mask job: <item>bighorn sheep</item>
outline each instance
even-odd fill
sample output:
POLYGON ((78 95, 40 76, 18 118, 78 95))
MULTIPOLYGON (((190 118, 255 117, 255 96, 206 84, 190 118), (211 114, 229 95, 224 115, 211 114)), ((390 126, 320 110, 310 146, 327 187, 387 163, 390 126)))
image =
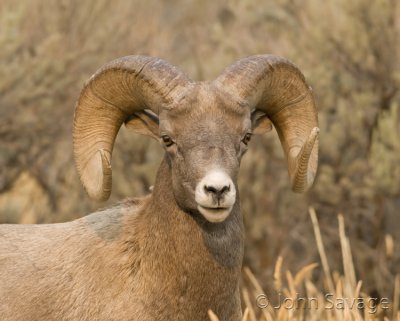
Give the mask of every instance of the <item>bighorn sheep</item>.
POLYGON ((113 207, 67 223, 44 225, 0 225, 0 319, 10 321, 31 321, 62 320, 66 321, 121 320, 153 321, 158 320, 208 320, 207 312, 210 308, 224 321, 240 320, 241 310, 239 286, 243 253, 243 227, 236 180, 242 155, 246 152, 251 135, 269 131, 274 124, 287 158, 291 186, 295 192, 305 191, 313 182, 317 167, 318 147, 318 123, 313 94, 298 68, 285 59, 269 55, 259 55, 242 59, 230 66, 213 82, 194 82, 175 67, 160 59, 142 56, 128 56, 108 63, 93 75, 85 85, 76 106, 73 135, 75 163, 81 180, 88 194, 94 199, 106 200, 111 192, 111 155, 117 132, 123 123, 135 132, 151 136, 160 141, 165 151, 165 156, 160 166, 152 193, 144 198, 127 200, 113 207))

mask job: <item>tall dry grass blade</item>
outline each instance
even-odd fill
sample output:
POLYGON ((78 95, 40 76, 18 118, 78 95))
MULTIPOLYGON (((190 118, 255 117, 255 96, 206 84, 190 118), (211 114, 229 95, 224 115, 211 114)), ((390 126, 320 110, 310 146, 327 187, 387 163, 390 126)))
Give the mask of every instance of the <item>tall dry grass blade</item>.
POLYGON ((263 311, 263 315, 266 321, 274 321, 275 319, 270 312, 264 309, 263 311))
POLYGON ((306 279, 305 282, 305 286, 306 292, 308 297, 312 297, 317 295, 320 294, 320 293, 316 287, 310 280, 306 279))
POLYGON ((358 281, 357 286, 354 293, 354 297, 356 298, 360 297, 360 294, 362 285, 362 281, 360 281, 362 280, 358 281))
POLYGON ((249 309, 250 308, 246 307, 244 312, 243 315, 242 321, 249 321, 249 309))
POLYGON ((346 237, 345 230, 344 219, 342 214, 338 215, 339 230, 340 242, 341 242, 342 258, 344 271, 345 281, 344 283, 345 287, 345 296, 353 295, 356 287, 356 279, 353 261, 352 258, 351 250, 348 238, 346 237))
POLYGON ((400 313, 399 309, 400 299, 400 276, 398 273, 395 278, 395 284, 393 302, 393 320, 396 320, 394 319, 399 318, 400 313))
POLYGON ((332 277, 334 285, 335 284, 340 280, 341 276, 339 272, 335 270, 335 271, 332 272, 332 277))
POLYGON ((294 285, 296 289, 299 287, 301 283, 303 283, 305 279, 309 279, 311 275, 315 268, 319 266, 319 264, 317 263, 312 263, 304 267, 295 275, 294 280, 294 285))
POLYGON ((276 262, 273 276, 274 278, 274 286, 277 291, 280 291, 282 288, 282 284, 281 273, 282 269, 283 257, 281 256, 279 256, 276 262))
MULTIPOLYGON (((344 277, 343 292, 345 299, 355 300, 358 296, 362 284, 360 281, 356 286, 356 279, 355 270, 353 262, 350 244, 348 237, 346 237, 344 219, 342 214, 338 214, 339 228, 339 232, 341 244, 342 252, 342 256, 344 271, 345 276, 344 277)), ((350 312, 345 314, 345 317, 351 315, 354 320, 363 320, 361 314, 356 305, 349 306, 346 300, 346 310, 350 312)))
MULTIPOLYGON (((262 288, 257 279, 248 267, 244 267, 244 272, 246 276, 249 280, 255 290, 254 297, 256 300, 259 295, 264 293, 262 288)), ((273 320, 273 316, 275 315, 274 310, 271 306, 271 305, 266 306, 268 307, 262 308, 262 312, 266 320, 273 320)))
POLYGON ((294 284, 294 280, 292 275, 290 271, 286 271, 287 282, 288 284, 290 297, 293 298, 296 296, 296 289, 294 284))
POLYGON ((261 316, 259 320, 259 321, 263 320, 264 321, 275 321, 275 318, 271 312, 265 308, 261 309, 263 318, 261 316))
MULTIPOLYGON (((368 309, 364 309, 363 315, 364 317, 364 321, 374 321, 376 320, 373 316, 368 309)), ((368 301, 370 297, 365 293, 360 291, 360 297, 364 300, 362 301, 366 302, 368 301)))
POLYGON ((363 318, 361 313, 357 307, 357 305, 355 305, 350 311, 352 315, 354 320, 357 321, 366 321, 363 318))
POLYGON ((214 312, 210 309, 209 311, 208 309, 208 314, 210 321, 219 321, 219 319, 214 312))
POLYGON ((331 293, 334 293, 334 285, 333 283, 329 265, 322 240, 318 221, 315 210, 312 206, 309 209, 309 213, 312 221, 313 227, 314 232, 320 257, 324 272, 329 291, 331 291, 331 293))
POLYGON ((245 305, 247 307, 249 316, 249 321, 257 321, 254 309, 253 309, 250 298, 248 290, 245 287, 242 291, 242 294, 245 305))
POLYGON ((244 267, 243 271, 244 269, 245 274, 257 292, 259 292, 259 294, 262 294, 263 292, 263 290, 257 279, 252 272, 249 267, 244 267))
POLYGON ((386 257, 389 258, 389 259, 393 257, 394 251, 394 243, 392 235, 388 234, 386 234, 385 237, 385 243, 386 257))
MULTIPOLYGON (((336 300, 339 298, 343 298, 343 286, 342 284, 343 278, 339 278, 337 282, 336 283, 335 291, 331 293, 334 294, 334 295, 332 299, 334 302, 338 302, 336 300)), ((335 315, 337 320, 341 321, 345 320, 346 321, 346 319, 344 319, 344 310, 342 309, 334 308, 335 315)))
POLYGON ((277 311, 277 315, 274 321, 290 321, 290 319, 291 315, 289 315, 288 310, 284 308, 279 308, 277 311))

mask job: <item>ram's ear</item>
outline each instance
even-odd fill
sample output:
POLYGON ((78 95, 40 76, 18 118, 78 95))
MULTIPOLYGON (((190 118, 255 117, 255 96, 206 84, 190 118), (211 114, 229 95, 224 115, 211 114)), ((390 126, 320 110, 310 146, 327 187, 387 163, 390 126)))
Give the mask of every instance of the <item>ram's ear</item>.
POLYGON ((251 115, 252 126, 253 134, 263 134, 272 130, 273 126, 272 123, 268 117, 264 112, 257 110, 255 110, 251 115))
POLYGON ((143 111, 136 112, 130 116, 128 118, 125 122, 125 126, 130 130, 136 133, 149 136, 158 139, 159 137, 159 118, 153 113, 144 109, 143 111))

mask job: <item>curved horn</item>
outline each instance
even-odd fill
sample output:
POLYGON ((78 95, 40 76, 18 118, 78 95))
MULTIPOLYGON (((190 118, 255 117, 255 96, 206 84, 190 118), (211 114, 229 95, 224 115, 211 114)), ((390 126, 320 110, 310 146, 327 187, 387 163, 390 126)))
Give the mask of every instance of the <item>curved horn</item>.
POLYGON ((116 136, 123 122, 135 112, 145 109, 150 109, 157 114, 164 108, 173 108, 174 104, 184 93, 184 89, 191 80, 175 67, 160 59, 143 56, 127 56, 113 61, 105 65, 100 69, 87 81, 82 90, 75 109, 73 134, 75 163, 82 183, 90 197, 99 200, 107 200, 111 191, 112 174, 111 167, 111 158, 113 146, 116 136))
POLYGON ((318 125, 317 112, 311 88, 307 84, 304 77, 298 68, 286 59, 271 55, 258 55, 245 58, 226 68, 224 72, 215 81, 216 85, 229 93, 238 99, 239 103, 265 112, 276 128, 288 162, 288 169, 293 191, 302 192, 308 189, 313 183, 317 169, 318 153, 318 136, 319 130, 318 125))

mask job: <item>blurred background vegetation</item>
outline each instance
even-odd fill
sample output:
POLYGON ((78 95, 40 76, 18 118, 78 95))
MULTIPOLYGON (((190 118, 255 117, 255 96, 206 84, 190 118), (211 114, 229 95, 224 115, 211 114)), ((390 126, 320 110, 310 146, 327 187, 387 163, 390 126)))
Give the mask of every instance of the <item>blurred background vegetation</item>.
MULTIPOLYGON (((26 1, 0 0, 0 223, 40 223, 65 221, 80 217, 106 204, 89 201, 80 184, 72 160, 72 122, 75 102, 84 81, 103 64, 119 56, 138 54, 158 56, 178 66, 196 80, 213 79, 227 65, 244 56, 261 53, 270 53, 287 57, 298 65, 314 89, 318 104, 321 133, 319 172, 313 189, 305 195, 297 195, 290 191, 286 166, 276 133, 255 138, 242 164, 240 181, 242 205, 247 233, 246 264, 250 266, 266 288, 270 288, 275 260, 280 255, 284 257, 283 266, 295 272, 309 263, 319 261, 307 210, 309 206, 316 207, 330 266, 341 271, 340 249, 336 215, 343 212, 354 257, 357 278, 362 279, 364 289, 372 296, 392 296, 394 275, 400 271, 400 90, 400 13, 398 0, 342 0, 330 1, 308 0, 228 0, 224 1, 176 0, 161 1, 89 0, 36 0, 26 1)), ((112 196, 108 204, 125 197, 145 194, 152 183, 162 155, 162 148, 148 138, 127 133, 123 127, 117 140, 113 157, 114 179, 112 196)))

